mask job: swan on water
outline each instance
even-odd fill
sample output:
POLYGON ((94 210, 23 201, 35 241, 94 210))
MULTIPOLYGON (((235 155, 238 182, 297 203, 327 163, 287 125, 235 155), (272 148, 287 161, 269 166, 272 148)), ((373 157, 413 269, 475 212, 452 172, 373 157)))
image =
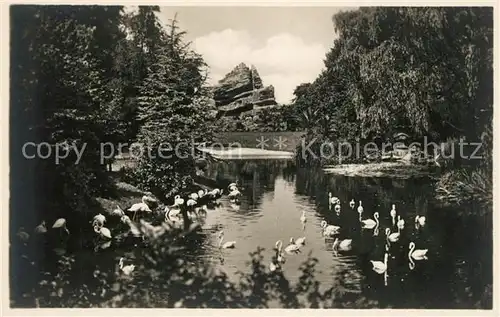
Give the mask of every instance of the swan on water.
POLYGON ((341 207, 340 204, 336 204, 334 208, 335 211, 337 216, 339 215, 341 211, 341 207))
POLYGON ((385 231, 387 244, 386 246, 386 250, 388 249, 391 243, 394 243, 398 241, 400 237, 400 232, 398 228, 398 232, 391 233, 391 232, 390 228, 386 228, 385 231))
POLYGON ((415 219, 415 223, 416 223, 421 227, 425 226, 426 217, 424 216, 422 216, 416 215, 415 219))
POLYGON ((402 219, 400 215, 398 215, 398 219, 397 226, 399 230, 402 230, 404 227, 405 223, 404 219, 402 219))
POLYGON ((339 240, 339 238, 337 237, 334 242, 332 248, 336 255, 339 250, 342 251, 350 251, 352 248, 352 239, 347 239, 339 240))
POLYGON ((136 266, 132 264, 124 266, 124 260, 122 256, 119 261, 119 267, 122 271, 124 274, 129 275, 134 271, 135 267, 136 266))
POLYGON ((379 219, 379 213, 375 211, 374 215, 373 215, 375 220, 371 219, 369 219, 361 220, 362 226, 363 228, 367 229, 371 229, 375 227, 378 227, 379 222, 378 217, 379 219))
POLYGON ((302 211, 302 213, 300 219, 301 223, 304 224, 307 222, 307 217, 306 219, 305 211, 302 211))
POLYGON ((409 251, 408 255, 409 261, 409 268, 413 270, 416 264, 412 261, 414 260, 426 260, 428 259, 427 255, 428 249, 415 249, 415 244, 414 242, 410 242, 409 247, 409 251))
POLYGON ((329 194, 329 204, 331 205, 340 204, 340 199, 337 197, 333 196, 333 195, 330 191, 329 194))
POLYGON ((359 214, 361 219, 361 216, 364 211, 364 209, 362 205, 362 201, 359 201, 359 205, 357 209, 357 210, 359 214))
POLYGON ((305 245, 306 237, 300 237, 295 240, 293 237, 291 237, 290 242, 291 243, 301 246, 305 245))
POLYGON ((370 260, 370 263, 371 261, 373 267, 372 268, 376 273, 380 274, 384 274, 387 270, 388 253, 386 252, 384 256, 384 262, 380 261, 376 261, 370 260))
POLYGON ((392 219, 392 225, 394 226, 396 223, 396 212, 395 203, 394 205, 393 203, 392 208, 390 212, 390 215, 392 219))
POLYGON ((349 204, 350 208, 353 209, 355 208, 355 201, 356 200, 352 199, 349 204))
POLYGON ((297 254, 301 252, 300 249, 301 246, 291 242, 293 241, 292 239, 294 238, 292 238, 289 245, 284 248, 285 253, 290 254, 297 254))
POLYGON ((330 237, 336 235, 340 229, 340 227, 339 226, 329 225, 327 223, 324 219, 321 223, 321 226, 323 230, 323 234, 324 236, 328 236, 330 237))
POLYGON ((285 263, 285 258, 283 255, 283 247, 282 249, 283 244, 281 240, 277 240, 279 241, 276 241, 275 246, 277 262, 282 264, 285 263))
POLYGON ((219 237, 219 248, 227 249, 228 248, 235 248, 236 241, 228 241, 223 244, 224 234, 225 233, 221 230, 218 235, 219 237))

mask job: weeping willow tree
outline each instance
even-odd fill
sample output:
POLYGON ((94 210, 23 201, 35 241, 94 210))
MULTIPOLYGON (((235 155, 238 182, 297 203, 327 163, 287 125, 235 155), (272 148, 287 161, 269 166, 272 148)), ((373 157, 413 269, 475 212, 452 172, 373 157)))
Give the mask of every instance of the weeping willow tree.
POLYGON ((492 101, 492 47, 493 35, 492 10, 488 8, 398 8, 384 7, 380 8, 362 8, 358 10, 338 13, 333 18, 335 29, 339 36, 325 59, 325 69, 296 102, 297 106, 303 106, 306 99, 307 106, 322 109, 322 115, 331 115, 336 125, 345 127, 322 132, 338 135, 366 138, 376 135, 388 135, 396 131, 405 131, 414 136, 429 136, 437 140, 466 135, 470 139, 479 137, 484 127, 491 119, 492 101))

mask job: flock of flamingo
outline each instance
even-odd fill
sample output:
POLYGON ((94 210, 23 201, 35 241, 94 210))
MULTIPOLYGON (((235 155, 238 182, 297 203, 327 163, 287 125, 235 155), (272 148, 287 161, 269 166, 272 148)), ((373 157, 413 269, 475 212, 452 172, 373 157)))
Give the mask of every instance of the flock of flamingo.
MULTIPOLYGON (((159 206, 158 201, 153 197, 146 195, 142 197, 142 201, 134 204, 125 210, 119 206, 110 213, 128 227, 127 234, 145 240, 144 230, 148 230, 151 236, 158 236, 162 234, 172 226, 183 226, 181 207, 186 207, 189 219, 195 219, 199 213, 207 210, 207 204, 217 204, 217 200, 223 195, 224 190, 218 188, 210 191, 206 189, 190 194, 183 198, 178 195, 174 197, 174 201, 172 205, 157 209, 163 220, 161 225, 155 226, 143 219, 139 219, 140 228, 135 221, 139 214, 152 214, 155 206, 159 206)), ((393 232, 388 226, 385 230, 386 239, 384 261, 370 260, 374 272, 384 275, 385 284, 387 285, 387 267, 389 247, 400 242, 401 232, 405 225, 405 221, 396 213, 396 206, 392 205, 389 215, 393 226, 397 229, 393 232)), ((275 252, 269 265, 269 270, 273 272, 280 269, 285 262, 285 255, 293 255, 301 253, 301 249, 306 243, 306 237, 295 238, 291 237, 287 246, 283 247, 283 240, 276 241, 274 248, 275 252)), ((340 252, 347 252, 353 249, 353 239, 338 238, 342 227, 337 224, 329 224, 324 219, 321 223, 322 234, 326 239, 333 239, 332 248, 334 255, 338 256, 340 252)), ((102 241, 101 247, 106 248, 111 244, 112 234, 111 230, 105 227, 106 217, 99 213, 93 217, 91 222, 98 239, 102 241)), ((361 229, 373 229, 373 236, 379 236, 379 212, 373 212, 373 219, 363 219, 364 209, 360 200, 357 210, 360 217, 356 217, 356 222, 361 229)), ((427 249, 415 249, 415 244, 412 240, 409 244, 408 260, 411 271, 415 268, 415 261, 427 260, 427 249)), ((235 182, 228 185, 228 197, 231 204, 238 205, 241 194, 235 182)), ((339 217, 341 213, 341 201, 330 192, 328 198, 329 209, 335 211, 335 216, 339 217)), ((224 241, 224 231, 220 230, 217 235, 219 242, 218 249, 230 249, 236 247, 236 241, 224 241)), ((51 228, 59 230, 60 234, 64 232, 69 235, 65 218, 58 218, 51 228)), ((125 265, 123 256, 119 261, 119 268, 124 274, 129 275, 135 270, 135 264, 125 265)), ((417 229, 425 226, 425 216, 416 215, 414 224, 417 229)), ((46 222, 42 221, 35 229, 35 233, 42 234, 47 232, 46 222)), ((300 221, 304 230, 307 222, 306 211, 301 211, 300 221)), ((356 204, 353 198, 348 204, 351 210, 350 215, 355 214, 356 204)), ((30 236, 24 231, 17 234, 26 239, 30 236)), ((199 225, 194 221, 193 226, 199 225)))

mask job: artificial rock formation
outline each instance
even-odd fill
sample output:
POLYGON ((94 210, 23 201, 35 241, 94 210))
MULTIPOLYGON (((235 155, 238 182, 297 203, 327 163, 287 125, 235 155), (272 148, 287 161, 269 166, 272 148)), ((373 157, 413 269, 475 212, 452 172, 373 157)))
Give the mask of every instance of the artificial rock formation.
POLYGON ((223 115, 238 115, 245 112, 257 109, 261 107, 277 105, 274 94, 274 88, 272 85, 264 87, 261 79, 256 68, 252 65, 250 69, 245 63, 240 63, 230 72, 223 78, 213 90, 213 94, 216 106, 219 112, 223 115))

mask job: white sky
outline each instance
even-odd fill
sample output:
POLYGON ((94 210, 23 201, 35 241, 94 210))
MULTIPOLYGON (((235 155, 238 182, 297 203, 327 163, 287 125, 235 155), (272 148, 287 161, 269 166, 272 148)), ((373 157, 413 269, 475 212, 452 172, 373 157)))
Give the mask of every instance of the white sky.
POLYGON ((203 56, 210 69, 210 83, 214 84, 238 64, 242 62, 255 65, 265 85, 274 85, 277 102, 286 103, 291 101, 295 87, 301 83, 314 81, 324 66, 323 61, 335 38, 332 16, 337 12, 355 8, 327 7, 209 7, 187 6, 185 7, 161 7, 160 19, 165 22, 177 15, 179 27, 186 32, 186 40, 192 41, 192 48, 203 56))

